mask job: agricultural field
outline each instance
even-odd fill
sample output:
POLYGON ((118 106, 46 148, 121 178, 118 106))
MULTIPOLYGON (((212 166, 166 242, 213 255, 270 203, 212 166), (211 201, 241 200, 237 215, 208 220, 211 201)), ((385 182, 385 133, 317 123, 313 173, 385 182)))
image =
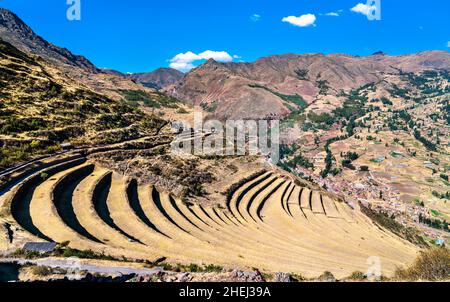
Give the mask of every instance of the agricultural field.
POLYGON ((48 168, 24 182, 17 188, 2 198, 2 219, 8 223, 13 231, 13 246, 19 247, 26 241, 45 241, 66 242, 72 248, 120 258, 147 260, 152 262, 162 258, 171 263, 195 263, 199 265, 213 264, 228 267, 256 267, 262 271, 270 273, 288 271, 308 277, 318 276, 328 270, 338 277, 348 276, 354 271, 364 270, 368 257, 375 254, 380 256, 383 266, 383 274, 392 275, 396 267, 413 260, 419 250, 415 245, 377 226, 360 212, 321 190, 308 187, 291 176, 276 170, 264 171, 247 178, 230 190, 225 207, 186 203, 167 192, 150 185, 141 185, 134 179, 127 178, 80 157, 48 168))

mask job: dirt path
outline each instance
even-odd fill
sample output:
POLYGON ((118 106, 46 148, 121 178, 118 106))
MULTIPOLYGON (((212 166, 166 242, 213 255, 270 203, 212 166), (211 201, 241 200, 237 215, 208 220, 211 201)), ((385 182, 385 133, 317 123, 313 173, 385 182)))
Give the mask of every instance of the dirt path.
POLYGON ((32 260, 28 260, 15 258, 7 258, 3 259, 0 259, 0 263, 15 263, 21 265, 25 265, 29 264, 48 267, 56 269, 72 270, 77 271, 87 271, 91 273, 95 273, 113 275, 115 274, 124 275, 134 274, 139 275, 153 275, 158 273, 162 271, 162 268, 149 269, 143 268, 135 268, 127 266, 108 266, 98 265, 83 263, 82 260, 74 258, 62 259, 54 259, 48 258, 32 260))

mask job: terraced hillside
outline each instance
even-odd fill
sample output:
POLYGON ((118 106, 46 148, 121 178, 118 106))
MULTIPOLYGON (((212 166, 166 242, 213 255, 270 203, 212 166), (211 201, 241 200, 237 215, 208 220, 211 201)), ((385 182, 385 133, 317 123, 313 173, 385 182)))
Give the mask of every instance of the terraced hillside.
POLYGON ((380 257, 383 273, 391 274, 396 266, 411 262, 417 253, 416 247, 375 225, 359 212, 325 194, 301 185, 289 176, 280 174, 275 170, 257 174, 236 186, 230 194, 225 207, 211 207, 182 202, 168 193, 149 185, 140 185, 136 179, 125 178, 112 171, 101 167, 79 155, 49 167, 29 177, 10 192, 0 197, 4 221, 23 233, 24 240, 64 242, 69 241, 71 247, 121 257, 154 260, 165 256, 169 262, 219 264, 228 267, 254 267, 270 272, 282 271, 299 273, 313 277, 329 271, 339 277, 347 276, 354 271, 367 271, 367 259, 371 256, 380 257))

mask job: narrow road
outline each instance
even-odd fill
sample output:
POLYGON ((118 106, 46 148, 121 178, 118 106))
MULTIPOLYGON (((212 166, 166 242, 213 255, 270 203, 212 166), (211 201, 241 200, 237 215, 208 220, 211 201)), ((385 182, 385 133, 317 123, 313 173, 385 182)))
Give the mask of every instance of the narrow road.
POLYGON ((163 270, 162 268, 149 269, 143 268, 136 268, 124 266, 102 266, 83 263, 81 259, 74 258, 60 259, 52 259, 46 258, 42 259, 30 260, 14 258, 3 258, 5 259, 0 259, 0 263, 15 263, 21 265, 30 265, 43 266, 51 268, 56 269, 72 270, 73 272, 86 271, 91 273, 95 273, 111 275, 119 274, 120 275, 128 275, 132 274, 141 275, 152 275, 157 274, 163 270))
POLYGON ((39 161, 53 157, 67 153, 69 151, 63 151, 61 152, 60 152, 39 157, 29 161, 21 164, 17 166, 15 166, 5 169, 0 172, 0 177, 2 177, 6 175, 11 174, 17 171, 33 164, 39 161))

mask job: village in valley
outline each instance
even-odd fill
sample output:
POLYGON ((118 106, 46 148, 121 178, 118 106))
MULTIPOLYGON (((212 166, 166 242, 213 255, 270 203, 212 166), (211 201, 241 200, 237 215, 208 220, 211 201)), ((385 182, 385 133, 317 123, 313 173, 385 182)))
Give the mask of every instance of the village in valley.
POLYGON ((444 72, 440 75, 426 73, 420 76, 404 75, 403 80, 394 87, 387 87, 385 83, 369 85, 349 95, 342 94, 344 104, 353 98, 363 100, 364 111, 349 117, 353 124, 350 129, 348 120, 336 119, 337 110, 321 99, 310 105, 297 123, 288 120, 285 125, 286 133, 298 133, 300 138, 293 142, 287 134, 287 151, 282 165, 296 174, 317 184, 331 193, 341 197, 353 207, 361 203, 393 219, 405 227, 419 229, 426 241, 437 244, 449 243, 450 237, 449 229, 450 213, 450 148, 449 103, 450 95, 449 74, 444 72))

